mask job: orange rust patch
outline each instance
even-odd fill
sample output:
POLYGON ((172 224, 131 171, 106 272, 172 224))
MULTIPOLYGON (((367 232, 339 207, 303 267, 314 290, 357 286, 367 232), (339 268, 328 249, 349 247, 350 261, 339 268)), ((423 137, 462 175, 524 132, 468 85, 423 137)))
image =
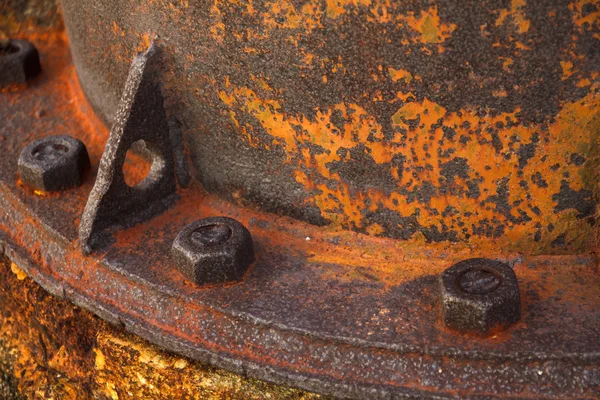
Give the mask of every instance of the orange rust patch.
POLYGON ((432 43, 441 43, 450 37, 451 32, 456 29, 456 25, 442 23, 438 14, 437 6, 433 6, 430 9, 422 11, 420 16, 409 15, 406 20, 413 29, 420 34, 420 41, 427 44, 432 43))
MULTIPOLYGON (((550 195, 559 192, 565 175, 574 191, 594 187, 594 183, 579 175, 580 168, 568 162, 570 156, 592 146, 599 130, 600 99, 593 92, 580 101, 566 104, 546 131, 535 125, 527 127, 518 125, 516 116, 520 110, 491 117, 481 117, 467 109, 460 112, 449 112, 441 106, 427 99, 420 102, 410 101, 410 94, 399 93, 399 97, 407 100, 392 117, 392 124, 402 130, 411 132, 408 147, 402 146, 404 140, 400 134, 390 141, 372 140, 383 137, 382 128, 366 111, 356 104, 337 104, 326 110, 318 110, 315 120, 284 115, 277 100, 263 99, 251 89, 241 87, 219 92, 221 100, 234 109, 239 108, 255 118, 276 143, 284 148, 288 156, 287 162, 297 164, 296 180, 315 195, 308 201, 320 209, 322 215, 343 227, 369 228, 363 224, 363 210, 372 210, 379 204, 406 216, 419 212, 418 221, 421 225, 442 227, 453 225, 451 217, 440 215, 438 211, 452 205, 459 215, 474 215, 465 219, 467 227, 483 219, 501 219, 508 227, 502 240, 492 242, 494 247, 499 245, 539 254, 553 251, 550 240, 537 243, 534 250, 531 242, 536 225, 562 227, 569 226, 568 239, 578 251, 587 249, 593 230, 587 222, 577 219, 575 210, 555 211, 556 203, 550 195), (388 164, 396 154, 402 154, 407 161, 407 167, 419 176, 418 180, 412 179, 411 175, 392 169, 398 189, 414 190, 423 181, 436 183, 442 179, 442 160, 438 155, 451 150, 454 156, 468 160, 470 177, 479 179, 481 192, 488 196, 498 195, 498 182, 506 178, 510 194, 508 203, 522 202, 522 207, 512 210, 513 217, 518 218, 518 210, 539 210, 527 223, 513 224, 493 205, 482 205, 480 198, 458 198, 448 194, 435 196, 430 199, 427 207, 409 200, 398 192, 387 193, 375 188, 356 192, 340 176, 329 169, 330 162, 345 161, 339 154, 340 148, 352 148, 360 144, 366 146, 369 154, 377 164, 388 164), (506 145, 516 136, 521 144, 531 143, 535 135, 539 136, 539 146, 534 157, 523 167, 523 173, 518 173, 519 161, 516 156, 497 152, 485 128, 494 127, 499 123, 515 126, 500 130, 498 140, 506 145), (478 127, 486 141, 472 140, 465 143, 442 142, 443 127, 455 129, 457 137, 468 136, 473 127, 478 127), (336 132, 331 118, 334 111, 341 113, 346 122, 341 132, 336 132), (309 152, 307 147, 300 148, 299 143, 318 145, 327 151, 315 155, 309 152), (521 202, 526 197, 521 180, 529 182, 531 197, 521 202), (544 188, 536 185, 534 177, 539 172, 545 181, 544 188), (324 179, 337 182, 335 186, 322 183, 324 179), (411 128, 412 121, 420 121, 416 129, 411 128), (561 166, 558 172, 551 170, 558 162, 561 166), (301 132, 292 126, 301 126, 301 132)), ((251 146, 260 147, 264 146, 255 134, 252 125, 239 126, 251 146)), ((468 190, 466 179, 457 178, 453 184, 464 191, 468 190)), ((471 235, 468 228, 458 237, 463 241, 471 235)), ((262 82, 264 90, 269 87, 262 82)))
POLYGON ((327 0, 327 16, 334 19, 338 17, 344 13, 349 6, 359 7, 359 5, 367 7, 372 4, 371 0, 327 0))
POLYGON ((598 34, 598 29, 600 26, 600 11, 591 12, 584 16, 583 9, 587 4, 595 4, 598 6, 598 0, 577 0, 569 4, 569 8, 573 13, 573 21, 578 27, 582 28, 586 27, 586 29, 597 33, 593 36, 600 40, 600 34, 598 34))
POLYGON ((146 33, 145 33, 139 36, 139 43, 137 47, 136 48, 136 52, 139 53, 145 51, 150 45, 152 40, 151 40, 150 36, 146 33))
POLYGON ((528 32, 530 27, 531 21, 526 18, 525 14, 526 0, 511 0, 511 4, 509 9, 504 9, 499 12, 499 15, 495 22, 496 26, 501 26, 508 22, 514 24, 519 34, 523 34, 528 32))
POLYGON ((562 69, 563 73, 563 77, 560 79, 564 80, 568 79, 574 73, 572 69, 574 64, 570 61, 562 61, 560 62, 562 69))
POLYGON ((397 70, 391 67, 387 69, 392 80, 396 82, 400 80, 404 81, 405 83, 410 84, 413 79, 421 80, 421 77, 417 75, 417 76, 413 77, 413 75, 408 71, 403 69, 399 69, 397 70))

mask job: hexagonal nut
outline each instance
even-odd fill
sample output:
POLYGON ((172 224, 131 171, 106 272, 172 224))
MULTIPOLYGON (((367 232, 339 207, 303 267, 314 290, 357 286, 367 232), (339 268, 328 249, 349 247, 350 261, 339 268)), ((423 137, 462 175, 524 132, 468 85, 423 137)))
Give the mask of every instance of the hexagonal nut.
POLYGON ((223 283, 238 281, 242 278, 246 270, 254 262, 254 252, 251 234, 242 224, 233 219, 225 217, 212 217, 199 220, 188 225, 179 233, 172 245, 172 257, 179 270, 190 280, 199 285, 223 283))
POLYGON ((86 146, 80 141, 67 135, 56 135, 34 140, 23 149, 18 160, 18 168, 22 182, 32 188, 48 192, 63 190, 81 185, 85 171, 89 168, 90 162, 86 146))
POLYGON ((471 333, 483 336, 502 330, 519 321, 521 313, 520 294, 516 276, 511 267, 504 263, 489 259, 477 258, 463 261, 456 264, 444 271, 440 277, 442 311, 444 323, 450 328, 465 333, 471 333))
POLYGON ((12 84, 17 84, 24 83, 41 72, 41 67, 38 53, 35 47, 27 41, 23 40, 17 40, 13 39, 6 42, 0 43, 0 86, 6 86, 12 84))

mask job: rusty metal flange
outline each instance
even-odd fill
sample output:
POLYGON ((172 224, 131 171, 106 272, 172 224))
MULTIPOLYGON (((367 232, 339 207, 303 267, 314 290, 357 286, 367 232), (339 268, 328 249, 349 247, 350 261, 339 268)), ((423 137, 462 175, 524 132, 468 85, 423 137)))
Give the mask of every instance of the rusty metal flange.
POLYGON ((442 322, 437 276, 451 265, 470 256, 470 248, 447 245, 439 250, 443 257, 429 257, 427 251, 398 241, 327 229, 233 205, 204 192, 197 184, 177 191, 179 199, 161 215, 127 229, 114 232, 114 244, 87 257, 79 251, 77 228, 95 179, 108 132, 93 116, 80 90, 63 35, 29 38, 38 45, 46 73, 21 91, 0 93, 0 141, 4 156, 0 158, 0 226, 3 251, 42 286, 151 341, 186 356, 255 377, 325 393, 354 398, 457 397, 565 397, 594 398, 600 394, 600 322, 597 311, 600 305, 600 279, 594 255, 524 257, 520 254, 499 252, 496 257, 512 267, 519 281, 522 300, 522 319, 508 330, 485 339, 449 331, 442 322), (257 259, 238 284, 198 287, 186 280, 170 258, 171 244, 182 228, 199 218, 216 215, 233 217, 251 230, 257 259), (31 191, 18 180, 17 161, 20 150, 31 140, 50 134, 68 133, 86 143, 92 163, 92 175, 82 186, 56 194, 31 191))

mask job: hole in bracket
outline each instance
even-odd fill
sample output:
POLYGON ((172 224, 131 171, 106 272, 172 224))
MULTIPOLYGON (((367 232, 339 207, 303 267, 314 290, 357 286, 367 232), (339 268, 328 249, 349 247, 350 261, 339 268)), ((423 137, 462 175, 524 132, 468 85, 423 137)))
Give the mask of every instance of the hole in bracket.
POLYGON ((153 164, 153 154, 148 149, 144 140, 139 140, 134 142, 127 152, 124 164, 122 169, 125 182, 129 187, 136 187, 150 175, 153 164))

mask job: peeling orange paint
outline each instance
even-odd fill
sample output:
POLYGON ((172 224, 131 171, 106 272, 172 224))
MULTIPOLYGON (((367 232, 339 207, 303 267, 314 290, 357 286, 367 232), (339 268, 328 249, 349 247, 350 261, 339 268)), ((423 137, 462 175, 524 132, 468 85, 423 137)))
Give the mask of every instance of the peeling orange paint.
POLYGON ((413 79, 421 80, 421 76, 417 76, 413 77, 413 75, 408 71, 403 69, 399 69, 397 70, 393 68, 390 67, 388 70, 390 76, 392 80, 396 82, 400 80, 404 81, 405 83, 410 84, 413 79))
POLYGON ((350 5, 355 7, 362 6, 367 7, 371 4, 371 0, 327 0, 327 17, 334 19, 342 15, 350 5))
MULTIPOLYGON (((573 190, 596 189, 590 177, 591 156, 581 169, 569 162, 573 153, 587 155, 597 129, 597 76, 581 65, 586 54, 576 41, 548 66, 568 85, 589 90, 588 96, 578 101, 556 104, 562 111, 548 124, 521 125, 523 109, 517 106, 501 107, 502 113, 462 105, 460 110, 441 99, 443 90, 451 94, 461 83, 428 81, 418 66, 445 51, 453 51, 446 41, 466 27, 453 25, 450 11, 437 6, 411 7, 387 0, 332 0, 326 3, 310 0, 300 4, 287 0, 266 2, 260 6, 248 0, 216 0, 205 7, 211 21, 205 28, 208 41, 197 45, 182 57, 182 70, 189 69, 201 62, 197 53, 209 57, 211 46, 235 42, 244 53, 255 57, 264 53, 261 44, 277 40, 292 44, 299 64, 292 66, 300 77, 311 79, 331 90, 352 79, 357 70, 345 56, 302 45, 300 40, 316 30, 339 28, 358 16, 379 25, 385 38, 392 26, 400 32, 385 42, 404 55, 421 57, 417 64, 412 60, 369 65, 363 80, 383 87, 352 98, 337 98, 311 113, 291 112, 284 87, 258 70, 241 85, 239 79, 222 80, 207 74, 201 84, 190 79, 185 82, 196 101, 222 102, 221 115, 249 148, 280 151, 295 180, 308 194, 298 207, 315 207, 325 221, 333 221, 332 229, 351 229, 382 237, 383 222, 376 223, 367 217, 384 208, 406 218, 414 217, 415 223, 441 231, 450 227, 457 232, 456 242, 490 246, 503 244, 523 251, 535 246, 539 252, 577 251, 587 249, 592 228, 576 216, 576 210, 554 211, 557 205, 551 196, 559 191, 565 174, 573 190), (373 166, 389 173, 389 188, 377 184, 360 186, 331 166, 342 162, 350 164, 353 158, 351 151, 359 152, 373 161, 373 166), (438 155, 454 151, 452 157, 468 160, 468 176, 456 176, 443 194, 439 181, 446 180, 442 166, 448 159, 438 155), (491 219, 506 227, 500 238, 474 238, 478 222, 491 219), (535 156, 520 170, 516 150, 532 141, 536 133, 541 141, 535 156), (231 5, 253 17, 257 25, 237 28, 225 19, 231 5), (497 196, 501 179, 506 179, 512 211, 503 213, 489 198, 497 196), (568 230, 565 240, 570 244, 569 250, 555 250, 548 232, 550 226, 568 230), (434 195, 417 201, 413 198, 425 182, 432 185, 434 195), (468 197, 469 183, 481 180, 479 197, 468 197), (380 106, 386 109, 386 121, 378 120, 372 109, 380 106), (532 177, 539 173, 548 187, 539 188, 532 177), (428 88, 440 86, 439 96, 424 95, 428 88), (530 215, 531 221, 515 222, 522 212, 530 215), (534 244, 533 235, 541 230, 542 242, 534 244), (444 138, 447 129, 455 131, 455 139, 444 138), (393 165, 395 157, 403 159, 403 166, 393 165), (559 146, 567 137, 575 138, 572 143, 559 146), (491 129, 499 130, 495 137, 490 133, 491 129), (528 192, 520 186, 529 185, 528 192)), ((536 82, 535 77, 529 82, 519 82, 526 58, 536 54, 540 45, 532 40, 538 32, 526 14, 530 8, 525 0, 511 0, 504 10, 486 10, 488 19, 476 31, 494 50, 499 74, 508 75, 508 83, 499 83, 479 71, 475 61, 464 63, 465 85, 482 88, 481 94, 489 100, 510 104, 536 82)), ((576 31, 593 29, 598 19, 595 13, 582 14, 586 1, 573 1, 570 7, 576 31)), ((137 34, 112 22, 107 28, 109 34, 135 38, 142 48, 149 42, 151 33, 137 34)), ((112 51, 128 65, 134 49, 118 42, 112 51)), ((417 244, 426 242, 422 232, 413 232, 409 239, 417 244)), ((365 56, 376 49, 365 49, 357 43, 347 43, 359 49, 357 57, 365 56)), ((230 197, 247 200, 243 189, 236 188, 230 197)), ((168 12, 178 12, 179 5, 172 4, 168 12)), ((354 174, 369 176, 367 168, 354 174)), ((196 22, 184 20, 190 27, 196 22)))
MULTIPOLYGON (((441 216, 437 210, 442 210, 451 205, 459 216, 473 215, 473 221, 500 219, 508 225, 505 237, 513 248, 525 248, 531 241, 536 225, 571 226, 569 240, 583 245, 592 229, 585 221, 575 219, 574 209, 556 213, 554 209, 556 204, 548 194, 559 192, 564 174, 569 174, 571 187, 576 190, 591 186, 576 176, 580 169, 567 162, 571 154, 579 152, 582 145, 591 146, 594 139, 588 132, 599 130, 598 119, 600 100, 592 94, 577 103, 563 105, 563 110, 545 133, 537 126, 525 127, 516 124, 519 109, 492 117, 478 117, 467 109, 459 113, 449 112, 443 107, 427 99, 420 102, 410 101, 409 94, 398 93, 405 101, 391 119, 398 132, 410 131, 408 139, 398 134, 390 141, 375 140, 383 137, 381 126, 363 109, 356 104, 338 104, 327 110, 318 110, 315 121, 300 117, 283 116, 279 101, 262 99, 256 92, 247 88, 233 88, 219 93, 221 101, 234 108, 240 108, 256 119, 269 135, 286 150, 288 163, 297 163, 296 180, 310 192, 315 193, 309 201, 320 209, 322 215, 345 228, 354 227, 375 234, 379 232, 378 226, 363 226, 364 209, 373 211, 380 204, 405 216, 418 212, 417 220, 421 225, 442 227, 456 225, 452 216, 441 216), (464 158, 470 165, 469 179, 478 179, 483 198, 498 195, 498 183, 505 178, 510 189, 509 203, 522 204, 511 211, 512 217, 519 218, 519 209, 532 215, 532 220, 521 224, 513 224, 492 203, 484 204, 481 199, 439 194, 432 197, 426 205, 411 201, 399 191, 385 192, 377 188, 357 191, 329 168, 332 162, 343 161, 338 150, 345 148, 351 149, 360 144, 366 146, 368 154, 377 164, 388 165, 395 155, 401 154, 407 159, 404 172, 390 167, 398 189, 416 190, 422 182, 437 182, 444 179, 442 168, 444 160, 437 156, 452 148, 453 157, 464 158), (506 128, 500 132, 500 142, 509 147, 510 137, 518 137, 520 145, 530 143, 535 135, 541 135, 539 149, 520 174, 516 156, 498 152, 491 143, 492 139, 484 133, 481 138, 473 138, 469 129, 464 128, 466 123, 471 127, 478 127, 482 131, 499 123, 506 124, 515 123, 515 128, 506 128), (443 133, 440 127, 434 127, 441 122, 442 126, 454 129, 457 136, 471 137, 470 141, 460 144, 451 141, 441 145, 443 133), (339 112, 346 122, 342 130, 337 131, 331 121, 333 111, 339 112), (307 147, 299 148, 300 143, 312 143, 326 150, 320 154, 311 154, 307 147), (532 196, 524 202, 525 194, 521 186, 522 179, 528 181, 532 196), (540 189, 532 179, 537 172, 541 172, 546 186, 540 189), (547 173, 558 160, 565 160, 560 169, 561 173, 547 173), (324 184, 323 180, 336 181, 335 185, 324 184), (410 128, 414 121, 420 121, 417 128, 410 128), (415 180, 407 171, 418 174, 415 180), (299 160, 293 154, 303 154, 299 160), (487 145, 480 141, 487 137, 487 145), (537 209, 538 216, 530 212, 537 209), (300 131, 292 126, 301 126, 300 131)), ((250 124, 240 129, 252 147, 262 146, 250 124)), ((453 183, 460 193, 468 192, 467 180, 457 177, 453 183)), ((459 237, 463 240, 470 237, 474 228, 467 223, 459 237)), ((552 252, 551 243, 537 243, 538 252, 552 252)), ((268 90, 268 85, 260 85, 268 90)))
POLYGON ((421 35, 420 41, 424 43, 441 43, 450 37, 451 32, 456 29, 456 25, 442 23, 438 14, 438 8, 435 6, 425 11, 422 11, 420 16, 416 17, 411 15, 407 17, 408 24, 417 32, 421 35))
POLYGON ((563 75, 561 79, 564 80, 568 79, 568 78, 574 74, 574 72, 572 69, 574 64, 570 61, 562 61, 560 62, 562 69, 563 75))
POLYGON ((598 6, 597 0, 577 0, 569 4, 569 7, 573 13, 573 20, 576 25, 581 28, 587 27, 588 30, 594 31, 598 32, 598 28, 600 28, 600 11, 591 12, 584 16, 583 10, 584 6, 588 4, 595 4, 598 6))
POLYGON ((143 33, 145 34, 139 35, 139 43, 135 50, 138 53, 145 51, 150 45, 152 41, 148 33, 143 33))
POLYGON ((531 24, 530 20, 526 18, 525 12, 526 0, 511 0, 510 9, 506 9, 500 10, 499 15, 495 23, 498 27, 504 25, 509 19, 515 26, 519 34, 523 34, 528 32, 531 24))

